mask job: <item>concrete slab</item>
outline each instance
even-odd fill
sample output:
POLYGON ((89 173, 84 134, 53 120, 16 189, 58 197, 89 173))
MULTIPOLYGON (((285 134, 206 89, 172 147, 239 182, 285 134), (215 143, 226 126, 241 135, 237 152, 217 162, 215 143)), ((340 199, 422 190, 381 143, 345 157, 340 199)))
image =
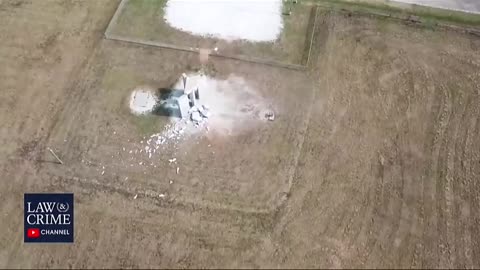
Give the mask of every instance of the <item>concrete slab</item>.
POLYGON ((138 114, 142 114, 150 112, 153 110, 157 103, 157 99, 153 93, 149 90, 141 89, 137 89, 132 92, 130 99, 130 107, 133 113, 138 114))

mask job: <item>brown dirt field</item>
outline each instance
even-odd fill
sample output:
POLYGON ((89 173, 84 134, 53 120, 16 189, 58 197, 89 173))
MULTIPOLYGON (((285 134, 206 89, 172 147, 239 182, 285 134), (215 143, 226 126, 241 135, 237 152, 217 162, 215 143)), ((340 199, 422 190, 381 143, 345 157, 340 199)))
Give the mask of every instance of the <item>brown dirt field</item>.
POLYGON ((167 148, 153 159, 140 155, 132 155, 121 149, 138 149, 138 142, 145 136, 159 130, 166 122, 160 117, 139 119, 129 114, 125 100, 132 89, 141 84, 168 86, 185 70, 199 68, 198 55, 104 40, 103 33, 118 3, 114 1, 0 1, 0 152, 0 174, 3 181, 0 191, 0 227, 5 233, 0 235, 0 268, 85 268, 130 267, 135 268, 198 267, 284 267, 480 268, 480 140, 479 136, 480 70, 480 39, 462 34, 417 28, 390 21, 339 14, 323 15, 318 26, 310 70, 303 72, 210 57, 209 68, 220 79, 232 73, 243 77, 263 95, 271 97, 277 112, 275 120, 238 136, 226 137, 200 136, 181 144, 179 149, 167 148), (75 244, 23 244, 23 196, 24 192, 75 192, 75 244), (66 163, 62 166, 53 163, 46 149, 53 147, 66 163), (179 175, 168 161, 174 151, 179 151, 179 175), (138 165, 149 161, 157 167, 138 165))

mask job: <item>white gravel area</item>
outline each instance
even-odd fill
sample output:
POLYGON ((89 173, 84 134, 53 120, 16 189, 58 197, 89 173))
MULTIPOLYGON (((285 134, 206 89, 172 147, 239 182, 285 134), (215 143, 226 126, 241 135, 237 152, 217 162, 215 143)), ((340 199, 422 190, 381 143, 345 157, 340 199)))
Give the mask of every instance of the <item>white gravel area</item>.
POLYGON ((164 18, 168 24, 175 28, 195 35, 204 36, 210 36, 230 41, 237 40, 247 40, 255 42, 270 42, 276 40, 283 28, 282 9, 282 0, 169 0, 166 5, 164 18))

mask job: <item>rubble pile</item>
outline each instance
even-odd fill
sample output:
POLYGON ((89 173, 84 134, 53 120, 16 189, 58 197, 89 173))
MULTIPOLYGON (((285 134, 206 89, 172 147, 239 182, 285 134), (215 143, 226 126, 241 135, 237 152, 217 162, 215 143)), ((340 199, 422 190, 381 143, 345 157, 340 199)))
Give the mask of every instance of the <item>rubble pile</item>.
POLYGON ((210 116, 210 111, 208 107, 209 106, 203 105, 199 106, 194 106, 189 110, 190 119, 196 127, 197 127, 207 122, 207 121, 210 116))
MULTIPOLYGON (((170 124, 167 124, 163 132, 159 133, 152 134, 148 139, 144 138, 145 139, 139 142, 142 144, 140 151, 139 149, 139 153, 145 153, 150 158, 157 152, 162 145, 165 145, 171 142, 175 145, 184 137, 185 131, 189 128, 196 127, 194 128, 204 127, 208 130, 207 123, 208 125, 208 119, 211 115, 209 108, 205 105, 198 106, 194 106, 190 109, 188 118, 184 118, 170 124)), ((134 151, 137 153, 138 151, 134 151)))
MULTIPOLYGON (((266 99, 261 96, 240 77, 232 76, 225 80, 219 80, 200 74, 184 75, 173 88, 176 94, 166 97, 156 96, 151 88, 143 87, 137 87, 130 97, 130 107, 135 115, 141 115, 149 113, 155 108, 167 104, 170 111, 168 123, 157 133, 142 137, 134 141, 128 140, 129 144, 121 147, 116 154, 121 157, 112 167, 124 166, 125 168, 138 167, 167 167, 177 174, 181 174, 181 164, 183 153, 187 155, 189 144, 183 147, 183 143, 192 137, 201 134, 212 132, 215 136, 236 134, 248 128, 256 126, 256 122, 267 121, 276 121, 278 117, 272 107, 267 105, 266 99), (165 100, 169 102, 158 103, 165 100)), ((101 175, 109 175, 110 170, 98 163, 98 170, 101 175)), ((91 166, 91 161, 81 159, 91 166)), ((115 130, 112 136, 118 136, 115 130)), ((147 174, 148 170, 143 170, 143 174, 147 174)), ((172 183, 172 179, 167 179, 172 183)))

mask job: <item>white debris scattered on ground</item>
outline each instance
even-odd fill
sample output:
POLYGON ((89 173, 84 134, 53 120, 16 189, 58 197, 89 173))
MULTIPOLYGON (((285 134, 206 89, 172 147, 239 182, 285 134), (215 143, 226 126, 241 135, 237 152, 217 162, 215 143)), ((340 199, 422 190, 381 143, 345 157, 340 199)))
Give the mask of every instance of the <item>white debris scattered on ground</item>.
POLYGON ((155 107, 158 101, 156 97, 152 91, 146 87, 142 88, 138 88, 133 91, 130 97, 130 101, 129 103, 132 113, 142 115, 140 114, 145 114, 151 112, 155 107))
POLYGON ((154 152, 158 149, 159 145, 161 145, 171 140, 177 140, 181 139, 181 138, 184 133, 186 128, 187 128, 188 120, 184 119, 166 125, 164 131, 160 133, 156 133, 151 135, 149 139, 145 142, 149 145, 152 144, 152 148, 148 148, 150 152, 154 152))
MULTIPOLYGON (((189 81, 193 81, 198 87, 200 97, 190 109, 187 115, 182 119, 172 114, 168 122, 161 131, 138 139, 133 147, 121 146, 117 154, 128 156, 124 164, 124 159, 120 160, 126 168, 136 166, 156 168, 161 165, 156 160, 161 159, 165 165, 170 166, 179 175, 181 164, 181 156, 176 155, 185 149, 180 149, 181 143, 188 139, 190 140, 200 134, 208 136, 226 136, 238 134, 256 127, 265 121, 275 121, 274 111, 265 98, 241 77, 232 75, 224 79, 217 79, 201 74, 196 73, 187 75, 189 81)), ((142 110, 135 110, 136 114, 147 112, 146 107, 153 109, 157 106, 161 106, 161 102, 157 104, 157 99, 150 89, 147 94, 145 88, 137 88, 131 95, 130 106, 151 104, 147 106, 140 106, 142 110)), ((183 89, 183 82, 181 77, 172 89, 183 89)), ((102 175, 106 173, 105 165, 97 169, 102 175)), ((128 138, 129 146, 134 141, 128 138)), ((208 147, 213 146, 208 143, 208 147)))
MULTIPOLYGON (((203 131, 207 132, 212 129, 216 133, 222 135, 230 135, 245 127, 249 121, 253 121, 257 120, 262 111, 265 111, 265 100, 259 95, 240 77, 232 76, 225 80, 219 80, 200 74, 187 74, 188 80, 199 86, 200 92, 200 98, 197 104, 190 109, 187 117, 181 119, 174 117, 170 118, 171 123, 167 124, 162 132, 153 134, 148 139, 140 140, 141 148, 134 151, 146 154, 150 159, 164 145, 171 143, 175 145, 187 136, 203 131)), ((181 77, 173 89, 183 89, 183 81, 181 77)))
MULTIPOLYGON (((200 98, 197 104, 190 111, 190 116, 189 120, 197 127, 204 126, 204 129, 187 129, 186 133, 197 133, 201 130, 211 130, 217 134, 224 135, 231 135, 249 126, 250 122, 258 120, 259 113, 267 108, 266 101, 260 94, 241 77, 232 75, 223 80, 216 79, 202 74, 195 73, 193 74, 187 74, 188 80, 198 86, 200 94, 200 98)), ((180 79, 174 86, 175 89, 182 89, 184 82, 180 79)))
POLYGON ((276 40, 283 28, 282 10, 283 6, 282 0, 270 0, 254 1, 236 0, 222 1, 200 0, 169 0, 166 5, 164 18, 167 23, 173 27, 196 35, 205 36, 211 36, 229 41, 236 40, 247 40, 257 42, 268 42, 276 40))
MULTIPOLYGON (((265 99, 260 96, 257 92, 240 77, 232 75, 228 78, 224 80, 218 80, 202 74, 187 74, 189 81, 198 86, 200 93, 200 98, 195 106, 191 107, 187 116, 182 119, 175 117, 170 117, 171 122, 167 124, 162 132, 152 134, 149 138, 145 137, 140 142, 140 147, 132 150, 124 149, 130 154, 135 154, 139 153, 151 158, 156 154, 161 153, 169 145, 177 146, 186 137, 203 131, 207 133, 211 131, 218 135, 231 135, 248 127, 256 121, 266 119, 273 121, 275 117, 272 110, 267 109, 265 99)), ((181 77, 172 89, 183 89, 183 81, 181 77)), ((170 163, 176 161, 176 157, 170 155, 170 163)))

